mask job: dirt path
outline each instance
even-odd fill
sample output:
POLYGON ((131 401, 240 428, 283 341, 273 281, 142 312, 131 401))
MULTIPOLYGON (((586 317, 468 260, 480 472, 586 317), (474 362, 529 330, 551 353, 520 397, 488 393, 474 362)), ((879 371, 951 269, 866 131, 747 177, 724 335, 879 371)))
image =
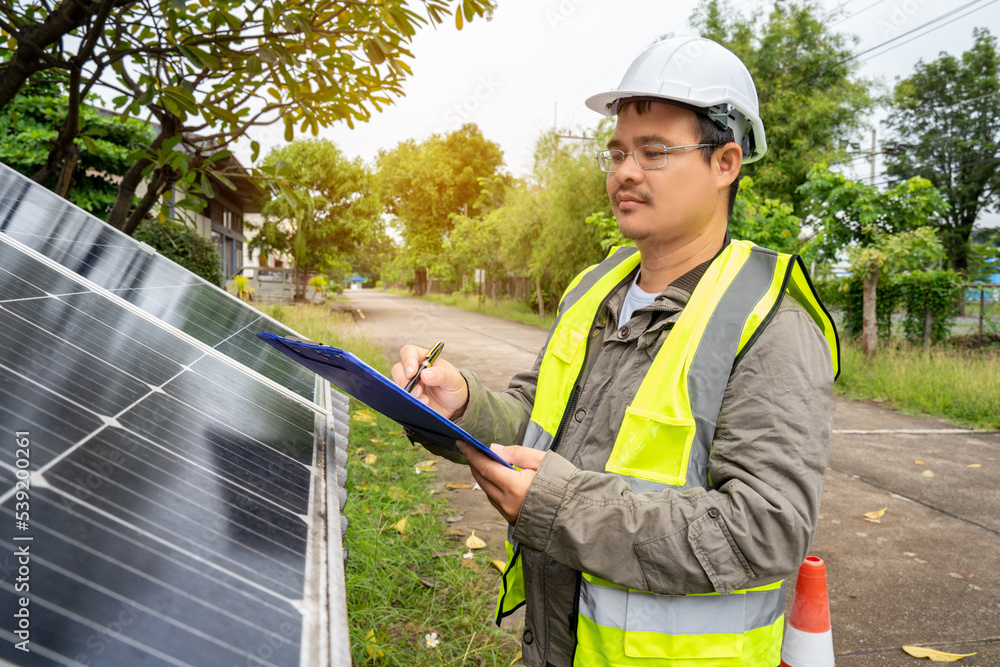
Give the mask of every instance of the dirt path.
MULTIPOLYGON (((966 667, 1000 665, 1000 433, 964 432, 937 418, 904 416, 879 405, 836 399, 835 428, 819 527, 811 552, 826 561, 837 667, 922 664, 900 651, 903 644, 930 645, 947 652, 978 654, 960 661, 966 667), (866 522, 863 513, 888 508, 880 523, 866 522)), ((394 355, 406 342, 429 346, 437 340, 445 341, 445 356, 455 365, 476 370, 491 389, 503 389, 512 375, 531 366, 548 333, 539 328, 403 297, 366 290, 348 293, 352 305, 364 315, 357 323, 365 335, 394 355)), ((487 539, 489 558, 502 559, 506 525, 479 490, 448 492, 456 513, 464 516, 457 524, 487 539)), ((443 462, 436 485, 452 481, 473 481, 466 467, 443 462)))

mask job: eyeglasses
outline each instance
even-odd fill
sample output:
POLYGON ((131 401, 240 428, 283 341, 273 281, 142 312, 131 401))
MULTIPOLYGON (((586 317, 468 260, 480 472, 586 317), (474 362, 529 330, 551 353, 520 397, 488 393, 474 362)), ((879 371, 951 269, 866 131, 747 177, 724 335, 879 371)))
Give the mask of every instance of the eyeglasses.
POLYGON ((681 150, 689 151, 705 147, 715 147, 720 145, 704 143, 693 145, 668 147, 662 144, 650 144, 637 147, 632 151, 626 152, 616 149, 603 150, 598 152, 596 156, 601 170, 606 173, 615 173, 623 164, 627 156, 632 155, 639 169, 648 170, 657 169, 666 166, 668 151, 681 150))

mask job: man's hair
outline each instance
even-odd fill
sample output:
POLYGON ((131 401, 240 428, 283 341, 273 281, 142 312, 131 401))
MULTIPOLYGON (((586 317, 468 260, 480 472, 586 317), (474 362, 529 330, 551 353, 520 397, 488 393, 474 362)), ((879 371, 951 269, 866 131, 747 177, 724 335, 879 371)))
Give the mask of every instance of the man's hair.
MULTIPOLYGON (((695 112, 698 126, 699 138, 697 143, 714 144, 701 149, 701 153, 706 162, 710 164, 716 146, 735 141, 733 130, 729 128, 722 128, 712 120, 704 113, 695 112)), ((646 99, 626 99, 619 102, 617 114, 630 107, 634 108, 637 115, 643 115, 649 111, 654 100, 646 99)), ((730 186, 727 219, 732 215, 742 173, 741 171, 730 186)), ((674 104, 686 108, 691 108, 686 105, 674 104)), ((667 99, 661 103, 672 104, 667 99)))

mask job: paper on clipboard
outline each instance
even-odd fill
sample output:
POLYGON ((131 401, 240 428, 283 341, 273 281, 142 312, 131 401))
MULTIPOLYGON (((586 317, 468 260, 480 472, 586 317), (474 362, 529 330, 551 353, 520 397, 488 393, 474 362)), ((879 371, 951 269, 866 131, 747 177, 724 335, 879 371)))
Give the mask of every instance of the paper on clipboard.
POLYGON ((269 332, 260 332, 257 336, 279 351, 323 377, 341 390, 401 424, 406 428, 411 439, 435 454, 456 462, 467 463, 456 444, 458 439, 469 443, 507 467, 511 467, 486 446, 452 422, 419 401, 389 379, 351 353, 344 350, 313 342, 282 337, 269 332))

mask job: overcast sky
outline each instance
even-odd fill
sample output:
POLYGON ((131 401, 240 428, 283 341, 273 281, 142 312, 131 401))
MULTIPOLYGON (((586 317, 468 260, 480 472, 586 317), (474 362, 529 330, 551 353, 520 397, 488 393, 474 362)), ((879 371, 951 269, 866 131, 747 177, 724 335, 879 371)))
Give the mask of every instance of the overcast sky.
MULTIPOLYGON (((333 141, 349 156, 372 162, 380 149, 390 149, 408 138, 422 140, 434 133, 449 133, 468 121, 478 124, 485 137, 501 145, 508 169, 517 176, 531 171, 534 144, 541 133, 554 125, 580 135, 596 125, 599 116, 583 105, 587 96, 616 87, 629 63, 648 45, 669 31, 689 31, 688 19, 697 2, 691 0, 499 0, 492 21, 477 20, 457 32, 453 23, 421 30, 413 40, 413 76, 404 83, 405 97, 370 121, 350 129, 344 124, 321 131, 321 136, 333 141)), ((1000 36, 1000 2, 996 0, 824 0, 832 29, 857 37, 856 54, 911 31, 915 31, 861 57, 860 75, 881 80, 889 87, 897 77, 910 75, 918 60, 933 61, 943 51, 957 56, 972 45, 972 29, 984 25, 1000 36), (945 17, 923 29, 919 28, 940 17, 945 17)), ((284 143, 282 126, 254 131, 264 150, 284 143)), ((866 160, 858 160, 854 176, 868 178, 871 170, 866 160)), ((773 3, 757 1, 732 3, 747 9, 773 3)), ((870 133, 862 139, 865 149, 871 146, 870 133)), ((876 181, 884 180, 878 162, 876 181)))

